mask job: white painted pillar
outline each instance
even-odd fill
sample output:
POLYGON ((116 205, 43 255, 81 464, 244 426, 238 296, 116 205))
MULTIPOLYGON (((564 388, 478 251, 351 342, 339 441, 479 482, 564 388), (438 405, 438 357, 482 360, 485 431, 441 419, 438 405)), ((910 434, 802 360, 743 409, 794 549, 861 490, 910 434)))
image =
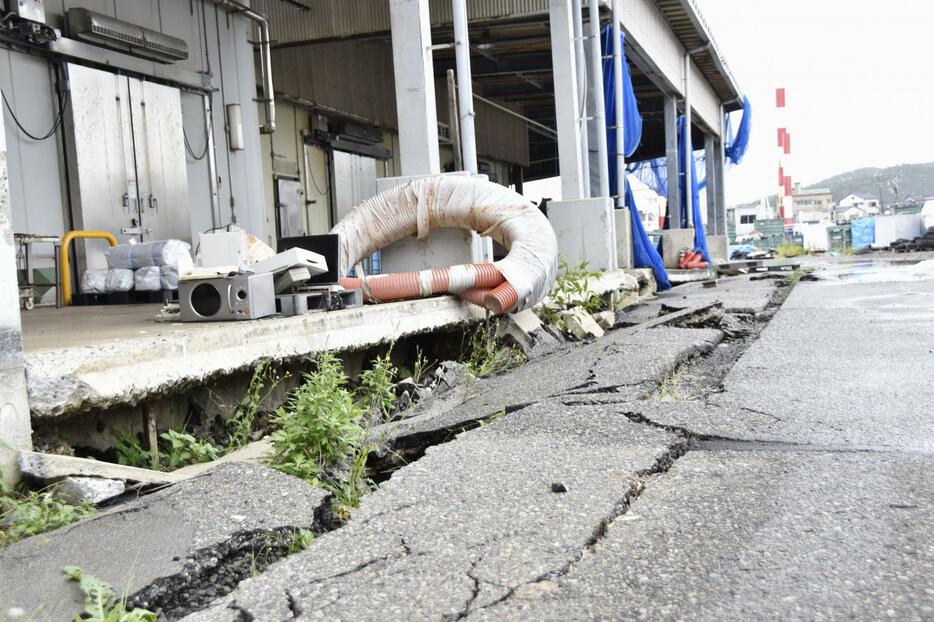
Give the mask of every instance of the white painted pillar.
POLYGON ((720 210, 717 202, 719 181, 717 177, 716 165, 719 154, 714 136, 705 133, 704 142, 706 187, 705 192, 706 199, 707 223, 707 235, 717 235, 720 227, 720 210))
POLYGON ((458 104, 461 145, 464 170, 472 174, 477 174, 478 169, 474 118, 475 114, 472 90, 472 84, 466 0, 453 0, 452 6, 455 44, 458 104))
POLYGON ((683 177, 685 190, 687 218, 689 226, 693 226, 693 206, 692 177, 693 157, 692 134, 692 117, 690 95, 690 78, 691 52, 686 52, 684 56, 683 70, 684 74, 684 125, 685 129, 684 148, 684 157, 682 163, 683 177))
POLYGON ((0 123, 0 469, 3 479, 12 484, 19 476, 16 461, 17 451, 32 448, 31 438, 32 434, 22 348, 22 335, 15 251, 13 236, 5 141, 5 134, 0 123))
POLYGON ((603 62, 602 58, 599 8, 600 0, 589 0, 589 31, 590 35, 589 46, 590 57, 589 70, 590 83, 589 100, 589 113, 592 118, 589 128, 591 151, 595 145, 595 161, 591 159, 591 196, 609 197, 609 180, 605 112, 605 95, 603 83, 603 62))
POLYGON ((401 172, 403 176, 432 175, 440 173, 437 121, 428 0, 390 0, 390 16, 396 101, 401 159, 401 172))
POLYGON ((680 213, 680 199, 679 188, 681 183, 678 144, 677 119, 677 104, 674 96, 665 94, 664 99, 664 129, 666 156, 667 180, 667 205, 666 212, 670 230, 681 228, 680 213))
POLYGON ((587 74, 584 49, 582 17, 582 5, 581 0, 572 0, 572 11, 575 59, 579 101, 578 106, 578 123, 580 135, 580 144, 583 182, 582 197, 588 199, 591 195, 590 189, 589 142, 586 117, 587 103, 586 94, 588 90, 587 85, 587 74))
POLYGON ((615 156, 617 187, 617 208, 625 207, 625 189, 626 167, 625 162, 624 103, 622 83, 623 79, 622 65, 624 61, 621 43, 621 22, 622 14, 619 0, 613 0, 612 7, 612 53, 613 59, 615 122, 616 152, 615 156))
POLYGON ((727 235, 727 209, 725 195, 725 179, 724 175, 725 163, 725 146, 726 126, 725 109, 721 103, 719 116, 720 122, 720 136, 716 143, 716 151, 715 174, 717 182, 717 191, 716 200, 718 212, 718 228, 716 232, 717 235, 727 235))
POLYGON ((581 139, 578 90, 571 4, 571 0, 550 0, 549 9, 553 68, 554 90, 557 95, 555 102, 558 143, 559 169, 563 200, 578 199, 584 197, 584 184, 582 160, 580 147, 581 139))

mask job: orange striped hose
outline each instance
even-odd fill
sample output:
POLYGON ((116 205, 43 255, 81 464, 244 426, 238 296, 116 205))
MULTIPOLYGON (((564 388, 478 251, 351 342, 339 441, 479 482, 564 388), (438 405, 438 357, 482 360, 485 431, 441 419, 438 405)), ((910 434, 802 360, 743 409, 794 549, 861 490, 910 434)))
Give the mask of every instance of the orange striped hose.
POLYGON ((457 294, 464 300, 485 308, 496 314, 504 314, 518 305, 518 294, 513 286, 507 282, 497 268, 491 263, 482 263, 420 271, 371 276, 364 279, 357 277, 342 277, 339 282, 344 288, 363 289, 365 301, 384 302, 422 298, 438 294, 457 294))

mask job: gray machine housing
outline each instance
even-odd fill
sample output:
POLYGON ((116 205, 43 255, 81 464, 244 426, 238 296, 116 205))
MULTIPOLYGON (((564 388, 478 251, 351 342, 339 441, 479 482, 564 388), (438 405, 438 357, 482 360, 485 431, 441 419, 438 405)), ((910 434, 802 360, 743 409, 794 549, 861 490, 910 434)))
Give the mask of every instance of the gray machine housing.
POLYGON ((182 322, 247 320, 276 315, 276 300, 273 275, 269 272, 258 274, 239 274, 223 277, 183 280, 179 284, 179 304, 182 322))

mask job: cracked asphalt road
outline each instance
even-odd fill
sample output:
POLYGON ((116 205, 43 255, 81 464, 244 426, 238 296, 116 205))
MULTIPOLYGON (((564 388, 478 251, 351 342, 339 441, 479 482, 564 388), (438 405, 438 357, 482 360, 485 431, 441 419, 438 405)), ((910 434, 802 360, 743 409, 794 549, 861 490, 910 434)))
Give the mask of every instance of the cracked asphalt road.
MULTIPOLYGON (((679 362, 729 345, 712 329, 651 329, 637 339, 609 338, 529 366, 511 400, 484 398, 480 410, 523 403, 508 415, 429 449, 424 457, 398 471, 364 502, 346 527, 319 537, 309 548, 245 582, 227 598, 187 620, 379 619, 588 620, 592 619, 707 620, 934 619, 934 487, 931 380, 934 369, 934 280, 865 283, 846 279, 799 284, 762 333, 705 394, 665 400, 644 390, 670 377, 671 365, 646 365, 640 377, 621 371, 655 351, 660 359, 679 362), (568 492, 551 492, 557 482, 568 492)), ((507 377, 498 381, 501 393, 509 394, 507 377)), ((773 292, 755 283, 766 300, 773 292)))

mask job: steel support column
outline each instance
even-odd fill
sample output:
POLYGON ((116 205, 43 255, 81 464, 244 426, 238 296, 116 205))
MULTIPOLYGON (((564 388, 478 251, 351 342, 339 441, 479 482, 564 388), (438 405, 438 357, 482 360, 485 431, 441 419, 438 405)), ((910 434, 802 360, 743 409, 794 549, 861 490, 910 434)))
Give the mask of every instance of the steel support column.
POLYGON ((581 150, 581 134, 579 122, 580 114, 571 4, 571 0, 549 0, 550 31, 552 52, 556 118, 558 141, 559 170, 563 200, 578 199, 584 197, 584 183, 581 150))
POLYGON ((587 198, 591 197, 590 186, 589 140, 586 119, 587 101, 587 72, 584 49, 582 15, 582 5, 581 0, 572 0, 572 12, 577 83, 578 87, 578 124, 580 136, 580 142, 582 173, 582 197, 587 198))
POLYGON ((390 0, 390 13, 397 116, 401 158, 401 175, 406 176, 439 174, 440 170, 435 93, 428 0, 390 0))
POLYGON ((624 104, 622 83, 623 79, 622 63, 624 62, 621 40, 621 23, 622 15, 620 0, 612 0, 612 50, 614 85, 615 128, 616 150, 615 156, 617 189, 616 208, 625 208, 625 184, 626 174, 625 161, 624 104))
POLYGON ((718 228, 716 232, 717 235, 727 235, 727 208, 725 196, 725 179, 724 175, 725 165, 725 148, 726 122, 724 106, 720 104, 720 135, 715 144, 716 157, 715 168, 715 176, 717 183, 716 192, 717 194, 716 199, 718 214, 718 228))
POLYGON ((12 484, 19 476, 16 461, 17 451, 32 448, 31 440, 32 435, 22 348, 22 336, 15 248, 13 239, 12 220, 4 132, 0 130, 0 477, 12 484))
POLYGON ((666 218, 671 229, 681 228, 681 224, 679 212, 679 186, 681 182, 680 171, 681 167, 679 162, 677 124, 677 104, 674 96, 664 95, 664 128, 667 175, 667 199, 666 218))
POLYGON ((710 235, 718 235, 721 227, 721 215, 717 199, 719 182, 716 167, 719 157, 719 152, 717 148, 715 138, 709 134, 705 134, 704 142, 706 186, 705 192, 706 200, 707 222, 706 232, 710 235))
POLYGON ((605 95, 603 83, 603 63, 601 46, 599 0, 589 0, 589 55, 588 73, 590 80, 590 88, 588 92, 588 114, 592 118, 588 126, 590 153, 590 182, 591 196, 609 197, 609 182, 605 109, 605 95))
POLYGON ((460 138, 464 170, 475 175, 478 171, 474 118, 475 114, 472 90, 472 77, 470 57, 466 0, 453 0, 452 8, 455 42, 460 138))

